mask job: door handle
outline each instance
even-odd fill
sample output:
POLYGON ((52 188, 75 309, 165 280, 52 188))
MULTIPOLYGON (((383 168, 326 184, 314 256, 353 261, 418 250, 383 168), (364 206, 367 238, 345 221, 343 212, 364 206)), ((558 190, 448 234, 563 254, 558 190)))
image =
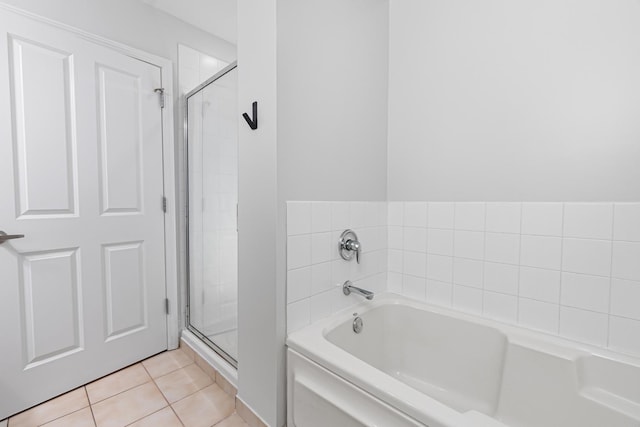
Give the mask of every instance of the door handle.
POLYGON ((2 231, 0 231, 0 245, 4 243, 9 240, 16 239, 24 238, 25 236, 21 234, 13 235, 9 235, 2 231))

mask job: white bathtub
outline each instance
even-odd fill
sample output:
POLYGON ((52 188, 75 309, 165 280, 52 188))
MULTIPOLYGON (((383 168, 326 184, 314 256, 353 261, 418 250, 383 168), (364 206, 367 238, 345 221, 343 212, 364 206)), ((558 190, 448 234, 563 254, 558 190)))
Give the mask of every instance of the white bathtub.
POLYGON ((392 295, 379 295, 371 302, 364 302, 354 310, 363 319, 364 327, 360 334, 354 333, 352 312, 339 314, 291 334, 288 338, 288 427, 402 426, 545 427, 640 427, 640 360, 555 337, 411 301, 392 295))

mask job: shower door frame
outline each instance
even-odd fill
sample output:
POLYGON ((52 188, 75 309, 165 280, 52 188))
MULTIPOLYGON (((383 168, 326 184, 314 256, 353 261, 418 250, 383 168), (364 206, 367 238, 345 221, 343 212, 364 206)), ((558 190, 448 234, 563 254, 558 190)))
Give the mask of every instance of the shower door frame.
POLYGON ((191 277, 190 248, 190 229, 189 225, 190 221, 190 185, 189 162, 189 110, 188 105, 189 99, 225 75, 237 68, 237 61, 234 61, 186 94, 184 101, 184 162, 186 183, 185 204, 185 215, 186 263, 185 267, 186 281, 186 298, 185 323, 186 329, 196 336, 227 362, 237 369, 238 365, 236 360, 191 324, 190 315, 191 277))

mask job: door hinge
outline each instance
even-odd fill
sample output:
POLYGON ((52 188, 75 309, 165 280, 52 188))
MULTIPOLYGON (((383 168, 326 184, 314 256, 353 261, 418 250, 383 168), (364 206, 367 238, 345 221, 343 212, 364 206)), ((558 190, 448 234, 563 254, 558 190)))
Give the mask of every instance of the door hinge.
POLYGON ((162 208, 164 213, 168 212, 167 211, 167 199, 168 198, 164 197, 162 199, 162 208))
POLYGON ((168 298, 165 298, 165 312, 168 316, 170 313, 169 311, 170 303, 168 298))
POLYGON ((164 108, 165 106, 165 89, 163 88, 157 88, 153 91, 159 94, 160 106, 160 108, 164 108))

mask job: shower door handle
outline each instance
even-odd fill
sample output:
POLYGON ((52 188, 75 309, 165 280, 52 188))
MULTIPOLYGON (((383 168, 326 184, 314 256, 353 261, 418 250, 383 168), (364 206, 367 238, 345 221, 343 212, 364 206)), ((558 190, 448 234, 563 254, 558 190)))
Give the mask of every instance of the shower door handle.
POLYGON ((9 235, 2 231, 0 231, 0 245, 4 243, 9 240, 24 238, 25 236, 21 234, 13 235, 9 235))

